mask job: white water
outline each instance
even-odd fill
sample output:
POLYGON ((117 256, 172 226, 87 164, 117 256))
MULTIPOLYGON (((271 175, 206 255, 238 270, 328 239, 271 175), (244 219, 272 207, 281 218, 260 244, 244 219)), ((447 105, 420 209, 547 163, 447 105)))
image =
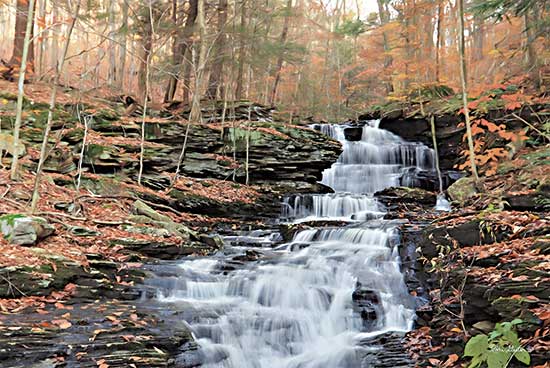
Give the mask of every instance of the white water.
POLYGON ((356 220, 363 221, 383 216, 385 209, 373 197, 374 193, 389 187, 398 186, 407 186, 412 187, 417 185, 416 174, 424 170, 430 171, 435 169, 435 154, 433 150, 420 143, 411 143, 388 131, 378 128, 379 121, 375 120, 362 127, 361 141, 352 142, 345 139, 344 131, 346 126, 326 124, 310 126, 340 141, 343 146, 343 153, 332 167, 324 171, 322 183, 334 189, 337 194, 326 194, 298 195, 284 199, 282 215, 283 219, 296 221, 333 220, 356 220))
MULTIPOLYGON (((225 251, 213 259, 182 260, 180 266, 182 274, 169 292, 159 292, 158 299, 166 303, 176 303, 185 311, 182 315, 200 346, 200 358, 203 368, 358 368, 372 349, 358 343, 367 336, 388 331, 407 331, 413 326, 414 310, 400 268, 398 230, 388 222, 380 221, 375 224, 353 227, 308 229, 297 233, 292 241, 273 250, 258 248, 265 258, 257 262, 246 263, 229 272, 222 272, 230 256, 248 249, 226 245, 225 251), (358 289, 376 297, 363 300, 376 317, 368 321, 363 320, 352 297, 358 289)), ((291 219, 365 220, 382 216, 385 210, 372 196, 372 192, 406 181, 408 171, 430 166, 433 161, 429 148, 404 142, 394 134, 378 129, 374 124, 364 128, 361 142, 345 142, 342 127, 325 125, 319 129, 343 141, 344 151, 338 163, 325 172, 323 183, 330 185, 339 193, 323 195, 303 195, 286 200, 282 216, 291 219)), ((254 242, 264 244, 254 233, 254 242)), ((237 236, 225 240, 240 240, 237 236)))

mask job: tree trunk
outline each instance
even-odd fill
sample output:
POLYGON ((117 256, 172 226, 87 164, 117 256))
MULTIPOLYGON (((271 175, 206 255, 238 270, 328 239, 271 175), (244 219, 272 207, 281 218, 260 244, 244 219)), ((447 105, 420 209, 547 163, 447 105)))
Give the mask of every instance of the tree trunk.
POLYGON ((142 54, 140 60, 140 65, 138 73, 138 93, 141 100, 146 100, 147 96, 147 85, 148 83, 147 78, 149 66, 149 62, 150 56, 152 49, 152 30, 150 25, 144 25, 144 31, 142 43, 142 54))
POLYGON ((115 36, 116 38, 115 21, 115 10, 116 0, 109 0, 108 14, 109 14, 108 20, 109 26, 109 60, 108 83, 111 87, 116 83, 117 75, 117 70, 116 49, 115 36))
POLYGON ((444 13, 443 5, 442 5, 441 0, 438 4, 438 10, 436 30, 437 31, 436 36, 436 54, 435 52, 436 60, 436 74, 435 78, 438 83, 440 82, 441 57, 440 52, 441 54, 442 38, 442 25, 444 13))
POLYGON ((285 45, 287 40, 289 28, 292 9, 292 0, 288 0, 286 8, 284 22, 282 31, 279 43, 282 45, 282 51, 279 56, 276 66, 275 73, 275 78, 272 91, 271 90, 270 105, 274 106, 277 95, 277 91, 279 83, 280 83, 282 66, 283 66, 285 50, 285 45))
MULTIPOLYGON (((46 71, 44 67, 46 53, 47 47, 47 41, 46 43, 47 37, 47 31, 39 37, 39 56, 38 67, 40 75, 44 75, 46 71)), ((41 0, 38 11, 38 19, 40 20, 39 25, 39 31, 45 31, 46 27, 46 21, 45 23, 46 13, 46 8, 47 0, 41 0)))
POLYGON ((195 123, 193 122, 201 123, 202 121, 200 100, 201 98, 201 87, 205 69, 207 48, 205 10, 205 0, 198 0, 198 12, 197 21, 199 28, 199 35, 200 45, 198 59, 195 56, 193 59, 197 59, 193 64, 194 72, 194 86, 192 104, 191 110, 189 118, 190 122, 195 123))
POLYGON ((207 97, 211 99, 216 99, 218 95, 218 88, 219 90, 219 95, 224 96, 222 80, 221 82, 224 63, 225 53, 225 46, 227 39, 226 34, 224 29, 227 22, 227 16, 228 0, 219 0, 218 9, 218 17, 217 32, 218 32, 214 47, 216 51, 216 57, 213 64, 208 85, 207 93, 207 97))
POLYGON ((474 15, 473 34, 473 51, 472 56, 474 63, 483 59, 484 29, 484 23, 482 15, 474 15))
POLYGON ((476 156, 474 148, 470 119, 468 104, 467 85, 466 62, 465 50, 464 19, 464 0, 458 0, 457 3, 458 7, 459 29, 459 45, 460 67, 460 71, 462 90, 463 105, 465 118, 465 122, 467 130, 467 135, 469 151, 469 157, 473 176, 476 183, 479 181, 476 162, 476 156))
POLYGON ((122 1, 122 25, 120 30, 119 59, 119 66, 118 71, 117 84, 121 92, 124 90, 124 78, 126 74, 125 70, 126 66, 127 40, 127 36, 129 24, 129 6, 127 1, 122 1))
POLYGON ((538 62, 537 58, 537 54, 534 43, 536 38, 533 30, 534 24, 530 15, 527 11, 524 16, 527 52, 526 57, 526 62, 529 73, 537 89, 541 86, 539 71, 537 66, 538 62))
POLYGON ((58 32, 61 27, 59 16, 59 6, 57 1, 52 1, 52 11, 53 25, 50 31, 51 40, 50 53, 51 57, 50 62, 50 66, 54 71, 57 66, 59 55, 59 51, 58 32))
MULTIPOLYGON (((387 75, 388 70, 391 66, 393 61, 391 55, 389 55, 390 50, 391 50, 387 33, 384 31, 382 34, 383 38, 384 56, 384 70, 387 75)), ((382 27, 389 22, 389 13, 385 7, 383 0, 377 0, 378 8, 379 12, 379 16, 382 27)), ((389 76, 389 80, 385 82, 386 94, 393 92, 393 85, 391 81, 391 76, 389 76)))
POLYGON ((22 118, 24 87, 25 75, 27 68, 27 59, 31 42, 31 29, 33 25, 33 20, 35 0, 29 0, 28 7, 28 15, 26 27, 21 58, 20 70, 18 84, 18 95, 16 111, 16 120, 14 126, 13 153, 14 151, 11 168, 11 179, 14 180, 18 179, 18 156, 16 148, 19 144, 19 136, 22 118))
POLYGON ((246 0, 241 0, 241 20, 239 42, 239 56, 237 76, 236 80, 235 99, 240 101, 242 98, 243 86, 244 64, 246 55, 245 40, 246 18, 246 0))
POLYGON ((33 215, 36 211, 39 198, 40 179, 44 163, 47 158, 47 149, 49 136, 53 122, 53 112, 55 108, 57 89, 60 81, 60 77, 62 72, 70 43, 71 38, 79 13, 81 2, 81 0, 78 0, 76 7, 72 16, 72 19, 65 38, 65 42, 62 57, 57 66, 56 70, 49 103, 48 115, 41 148, 40 156, 36 173, 31 205, 31 212, 33 215))
MULTIPOLYGON (((190 5, 185 24, 181 32, 178 32, 177 36, 174 42, 173 53, 173 58, 172 62, 174 70, 170 77, 164 98, 165 102, 172 101, 176 93, 180 71, 183 71, 185 76, 185 71, 187 67, 185 60, 188 60, 185 56, 191 47, 193 42, 192 37, 194 28, 198 13, 198 0, 189 0, 190 5)), ((177 19, 176 26, 181 22, 177 19)), ((179 17, 182 19, 183 15, 179 17)))
POLYGON ((27 31, 30 32, 30 41, 26 65, 26 73, 32 76, 35 70, 34 65, 34 46, 33 42, 34 30, 34 13, 36 2, 27 0, 17 0, 16 9, 15 36, 14 35, 13 51, 10 64, 14 66, 20 66, 22 63, 22 59, 25 39, 27 31), (29 6, 32 2, 32 12, 29 6), (30 22, 30 28, 26 25, 30 22))
POLYGON ((145 142, 146 136, 145 132, 146 128, 146 122, 148 102, 150 95, 150 70, 152 55, 153 39, 155 34, 153 8, 153 4, 149 2, 149 18, 148 24, 145 25, 145 33, 146 37, 144 49, 146 53, 144 63, 144 65, 142 64, 140 69, 143 68, 144 75, 143 101, 143 106, 141 130, 140 144, 139 167, 137 182, 141 187, 144 167, 145 142))

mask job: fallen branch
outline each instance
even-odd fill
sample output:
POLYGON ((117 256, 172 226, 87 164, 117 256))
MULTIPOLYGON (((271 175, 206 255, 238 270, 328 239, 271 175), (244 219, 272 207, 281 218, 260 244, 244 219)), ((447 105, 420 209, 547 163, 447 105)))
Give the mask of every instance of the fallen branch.
POLYGON ((7 278, 1 275, 0 276, 8 285, 9 290, 11 290, 12 295, 15 296, 12 289, 13 289, 20 293, 22 296, 27 297, 27 295, 16 286, 7 278))
POLYGON ((81 200, 106 199, 127 199, 135 201, 139 200, 148 205, 152 207, 165 210, 173 213, 179 216, 181 215, 181 212, 169 206, 157 203, 151 202, 141 198, 132 196, 124 195, 113 195, 107 196, 88 194, 86 195, 82 195, 75 198, 75 201, 81 200))
POLYGON ((514 113, 511 114, 511 115, 531 128, 536 131, 539 135, 543 137, 547 140, 550 141, 550 136, 549 136, 540 130, 518 115, 514 113))
POLYGON ((92 219, 91 221, 96 224, 98 225, 109 226, 118 226, 128 224, 130 224, 130 222, 126 221, 110 221, 96 220, 92 219))

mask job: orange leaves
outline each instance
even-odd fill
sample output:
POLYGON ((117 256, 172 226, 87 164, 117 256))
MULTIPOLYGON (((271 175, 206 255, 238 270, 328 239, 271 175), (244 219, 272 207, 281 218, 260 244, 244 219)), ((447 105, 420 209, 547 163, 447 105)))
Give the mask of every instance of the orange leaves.
POLYGON ((479 124, 486 127, 490 132, 496 132, 505 129, 505 126, 503 125, 497 126, 497 125, 482 118, 478 120, 479 124))
POLYGON ((524 94, 520 93, 515 93, 517 94, 502 95, 501 98, 505 103, 505 108, 508 110, 515 110, 521 108, 525 102, 527 102, 528 99, 524 94))
MULTIPOLYGON (((472 136, 474 139, 474 149, 476 156, 475 160, 477 165, 483 168, 485 165, 485 175, 490 176, 495 175, 497 170, 497 165, 500 160, 508 156, 508 152, 503 147, 490 148, 486 146, 485 134, 490 133, 495 133, 498 137, 510 142, 521 142, 528 138, 524 129, 517 132, 507 131, 505 125, 499 125, 482 118, 472 120, 471 125, 472 136)), ((465 161, 462 165, 457 165, 458 170, 464 170, 470 167, 472 162, 468 159, 469 151, 465 150, 460 153, 464 156, 465 161)), ((463 141, 467 140, 466 132, 463 137, 463 141)), ((463 125, 464 123, 459 124, 459 126, 463 125)))

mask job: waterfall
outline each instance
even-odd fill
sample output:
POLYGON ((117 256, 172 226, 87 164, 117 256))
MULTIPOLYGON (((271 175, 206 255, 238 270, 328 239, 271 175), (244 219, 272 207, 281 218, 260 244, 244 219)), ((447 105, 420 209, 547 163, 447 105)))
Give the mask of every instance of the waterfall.
POLYGON ((345 139, 345 132, 346 126, 330 125, 330 128, 322 125, 312 126, 322 132, 329 132, 330 136, 340 141, 343 146, 343 153, 335 164, 323 173, 322 183, 332 188, 337 192, 372 194, 383 189, 394 186, 417 186, 415 175, 422 171, 435 170, 435 160, 434 151, 423 144, 406 142, 398 136, 388 131, 378 128, 379 120, 370 122, 362 128, 362 135, 360 141, 349 141, 345 139))
POLYGON ((395 237, 395 229, 378 229, 344 228, 332 229, 306 230, 297 234, 292 242, 286 245, 282 256, 274 261, 262 263, 253 268, 245 268, 227 275, 215 272, 216 264, 205 264, 203 260, 184 261, 181 265, 184 275, 177 289, 158 297, 162 302, 184 304, 194 336, 201 346, 204 361, 203 368, 226 367, 245 368, 276 367, 295 368, 358 367, 366 348, 354 346, 366 331, 407 330, 411 328, 414 312, 412 308, 403 304, 409 296, 403 281, 395 237), (362 289, 375 291, 379 301, 371 305, 377 317, 371 326, 366 327, 359 313, 354 312, 352 296, 359 282, 362 289), (294 244, 308 243, 307 247, 295 251, 294 244))
POLYGON ((323 195, 319 194, 305 195, 298 195, 284 199, 282 214, 282 218, 286 220, 303 221, 311 221, 327 219, 347 221, 348 220, 365 220, 373 218, 383 217, 385 211, 384 207, 371 196, 342 194, 335 193, 323 195))
POLYGON ((176 305, 201 349, 181 354, 179 366, 213 368, 353 368, 363 367, 373 349, 363 343, 368 337, 390 331, 406 331, 411 329, 414 319, 414 302, 408 292, 401 269, 399 250, 399 232, 393 223, 381 220, 386 210, 373 196, 374 192, 395 185, 414 185, 416 172, 432 169, 434 164, 433 152, 426 146, 404 141, 396 135, 378 128, 378 121, 373 121, 363 127, 356 141, 347 141, 345 127, 336 125, 317 125, 312 127, 341 141, 344 151, 337 162, 323 174, 323 183, 332 187, 336 193, 297 195, 285 198, 281 217, 286 221, 332 220, 349 221, 350 226, 309 228, 296 233, 290 242, 275 247, 276 237, 273 233, 258 231, 225 238, 225 249, 210 259, 183 259, 178 266, 178 277, 159 283, 157 299, 162 303, 176 305), (259 244, 251 252, 251 244, 259 244), (191 359, 186 354, 195 354, 191 359))

